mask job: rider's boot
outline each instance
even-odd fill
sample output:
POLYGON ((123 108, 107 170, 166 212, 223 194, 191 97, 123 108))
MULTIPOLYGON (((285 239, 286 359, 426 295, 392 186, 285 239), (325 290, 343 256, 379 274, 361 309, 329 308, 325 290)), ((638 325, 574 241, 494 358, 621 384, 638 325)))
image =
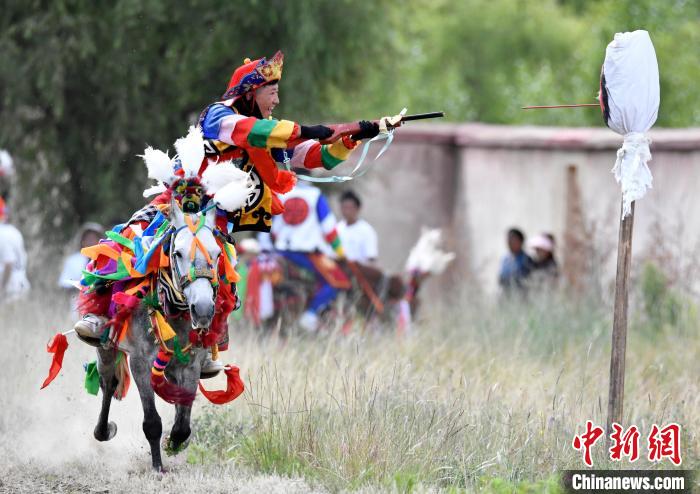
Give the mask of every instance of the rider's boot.
POLYGON ((104 330, 104 326, 108 319, 104 317, 93 314, 87 314, 74 325, 74 329, 79 339, 88 344, 95 347, 101 346, 101 337, 104 330))
POLYGON ((299 326, 309 333, 314 333, 319 330, 320 323, 320 319, 318 315, 312 311, 308 310, 303 313, 298 322, 299 326))
POLYGON ((224 365, 219 359, 213 360, 212 356, 211 351, 208 351, 202 365, 200 372, 200 379, 206 379, 214 377, 221 371, 224 370, 224 365))

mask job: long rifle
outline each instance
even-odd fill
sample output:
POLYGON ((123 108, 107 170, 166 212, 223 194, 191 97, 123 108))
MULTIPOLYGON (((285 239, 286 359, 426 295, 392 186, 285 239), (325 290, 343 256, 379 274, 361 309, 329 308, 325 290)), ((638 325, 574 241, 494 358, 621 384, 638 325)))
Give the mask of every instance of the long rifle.
MULTIPOLYGON (((323 144, 329 144, 335 142, 343 137, 359 133, 361 129, 358 121, 350 123, 331 124, 326 126, 330 128, 335 132, 327 139, 320 141, 323 144)), ((400 127, 404 122, 437 118, 444 117, 444 112, 440 111, 438 112, 432 112, 408 115, 401 116, 400 120, 396 123, 392 125, 387 125, 389 129, 400 127)), ((289 143, 293 146, 300 144, 305 139, 298 139, 289 143)), ((380 124, 380 120, 372 120, 373 123, 380 124)))

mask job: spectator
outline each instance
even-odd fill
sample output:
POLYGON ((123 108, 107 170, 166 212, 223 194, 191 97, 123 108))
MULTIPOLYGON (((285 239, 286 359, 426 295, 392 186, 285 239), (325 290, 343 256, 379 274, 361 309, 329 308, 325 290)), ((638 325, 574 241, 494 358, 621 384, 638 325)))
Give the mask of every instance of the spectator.
POLYGON ((368 222, 360 218, 361 202, 360 198, 353 192, 349 190, 342 194, 340 199, 341 213, 343 219, 338 225, 338 231, 344 251, 347 260, 367 264, 374 264, 378 256, 378 244, 376 231, 368 222))
MULTIPOLYGON (((284 209, 283 214, 274 217, 271 230, 277 252, 290 262, 313 273, 316 279, 316 290, 306 310, 299 320, 299 325, 308 332, 314 332, 319 329, 321 322, 321 315, 335 299, 340 289, 349 289, 351 285, 345 274, 339 267, 332 257, 342 258, 344 254, 341 241, 337 233, 337 223, 326 199, 319 188, 300 181, 293 190, 280 196, 284 209)), ((296 170, 297 175, 304 174, 309 175, 308 170, 296 170)))
POLYGON ((534 250, 533 267, 533 276, 538 280, 544 282, 555 282, 559 275, 558 265, 555 259, 554 252, 555 243, 554 238, 551 234, 542 234, 533 238, 530 242, 530 247, 534 250))
POLYGON ((103 227, 96 223, 88 222, 83 225, 78 232, 79 242, 79 247, 77 251, 71 254, 64 259, 63 266, 58 282, 59 287, 65 289, 70 290, 77 289, 76 283, 80 281, 84 270, 89 260, 88 258, 81 254, 80 250, 98 243, 104 231, 103 227))
POLYGON ((8 212, 4 199, 0 196, 0 303, 20 298, 29 291, 30 285, 26 275, 26 269, 27 257, 21 232, 8 222, 8 212))
POLYGON ((274 243, 271 237, 271 234, 267 232, 259 232, 256 237, 259 245, 260 252, 274 252, 274 243))
POLYGON ((511 228, 507 233, 507 242, 509 253, 502 259, 501 268, 499 276, 499 284, 507 294, 513 290, 525 290, 525 281, 530 274, 532 269, 533 263, 529 256, 524 252, 523 248, 525 241, 525 236, 522 231, 516 228, 511 228))

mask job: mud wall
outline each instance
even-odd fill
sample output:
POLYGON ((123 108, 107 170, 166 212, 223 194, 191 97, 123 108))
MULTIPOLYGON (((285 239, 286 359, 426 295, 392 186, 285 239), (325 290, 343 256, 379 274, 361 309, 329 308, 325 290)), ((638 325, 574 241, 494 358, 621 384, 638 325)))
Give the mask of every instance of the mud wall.
MULTIPOLYGON (((499 260, 505 252, 504 232, 511 226, 519 226, 529 235, 550 231, 557 237, 557 258, 572 281, 593 276, 602 287, 608 287, 613 277, 620 209, 620 192, 611 172, 622 138, 606 128, 567 128, 521 127, 463 124, 459 125, 411 125, 402 129, 388 153, 373 165, 368 174, 348 185, 360 193, 364 202, 364 216, 377 228, 380 238, 380 263, 392 272, 401 270, 409 250, 423 226, 444 228, 448 246, 458 254, 458 260, 442 279, 434 281, 432 289, 450 284, 437 282, 474 282, 491 292, 495 291, 499 260)), ((692 268, 700 236, 700 196, 695 192, 700 180, 700 129, 660 130, 651 132, 653 160, 650 165, 654 178, 654 187, 636 207, 633 250, 635 259, 661 255, 680 272, 692 268)))

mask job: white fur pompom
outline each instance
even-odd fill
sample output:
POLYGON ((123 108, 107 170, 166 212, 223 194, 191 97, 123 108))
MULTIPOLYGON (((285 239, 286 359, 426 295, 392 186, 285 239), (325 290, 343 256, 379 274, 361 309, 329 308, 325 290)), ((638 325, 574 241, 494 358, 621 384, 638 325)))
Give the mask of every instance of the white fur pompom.
POLYGON ((3 149, 0 149, 0 176, 10 176, 14 174, 14 163, 10 153, 3 149))
POLYGON ((201 130, 193 126, 190 126, 187 136, 178 139, 175 143, 175 147, 182 165, 183 171, 186 178, 196 177, 205 155, 204 150, 204 142, 201 130))
POLYGON ((148 188, 143 191, 143 197, 146 198, 159 194, 166 191, 167 190, 164 184, 160 182, 159 183, 148 188))
POLYGON ((436 275, 441 274, 446 268, 449 263, 455 258, 455 254, 446 252, 441 249, 442 237, 441 229, 424 229, 418 241, 411 251, 406 264, 406 271, 418 271, 422 273, 436 275))
POLYGON ((171 160, 166 153, 149 146, 140 157, 144 159, 148 172, 148 177, 163 183, 169 184, 173 182, 176 177, 173 170, 171 160))
POLYGON ((249 178, 248 174, 235 166, 231 161, 220 163, 211 162, 202 175, 202 184, 209 195, 214 195, 226 185, 233 182, 239 182, 245 186, 249 178))
POLYGON ((254 188, 252 182, 246 179, 246 181, 234 181, 224 186, 214 194, 214 200, 221 209, 231 212, 241 208, 246 202, 247 198, 254 188))

